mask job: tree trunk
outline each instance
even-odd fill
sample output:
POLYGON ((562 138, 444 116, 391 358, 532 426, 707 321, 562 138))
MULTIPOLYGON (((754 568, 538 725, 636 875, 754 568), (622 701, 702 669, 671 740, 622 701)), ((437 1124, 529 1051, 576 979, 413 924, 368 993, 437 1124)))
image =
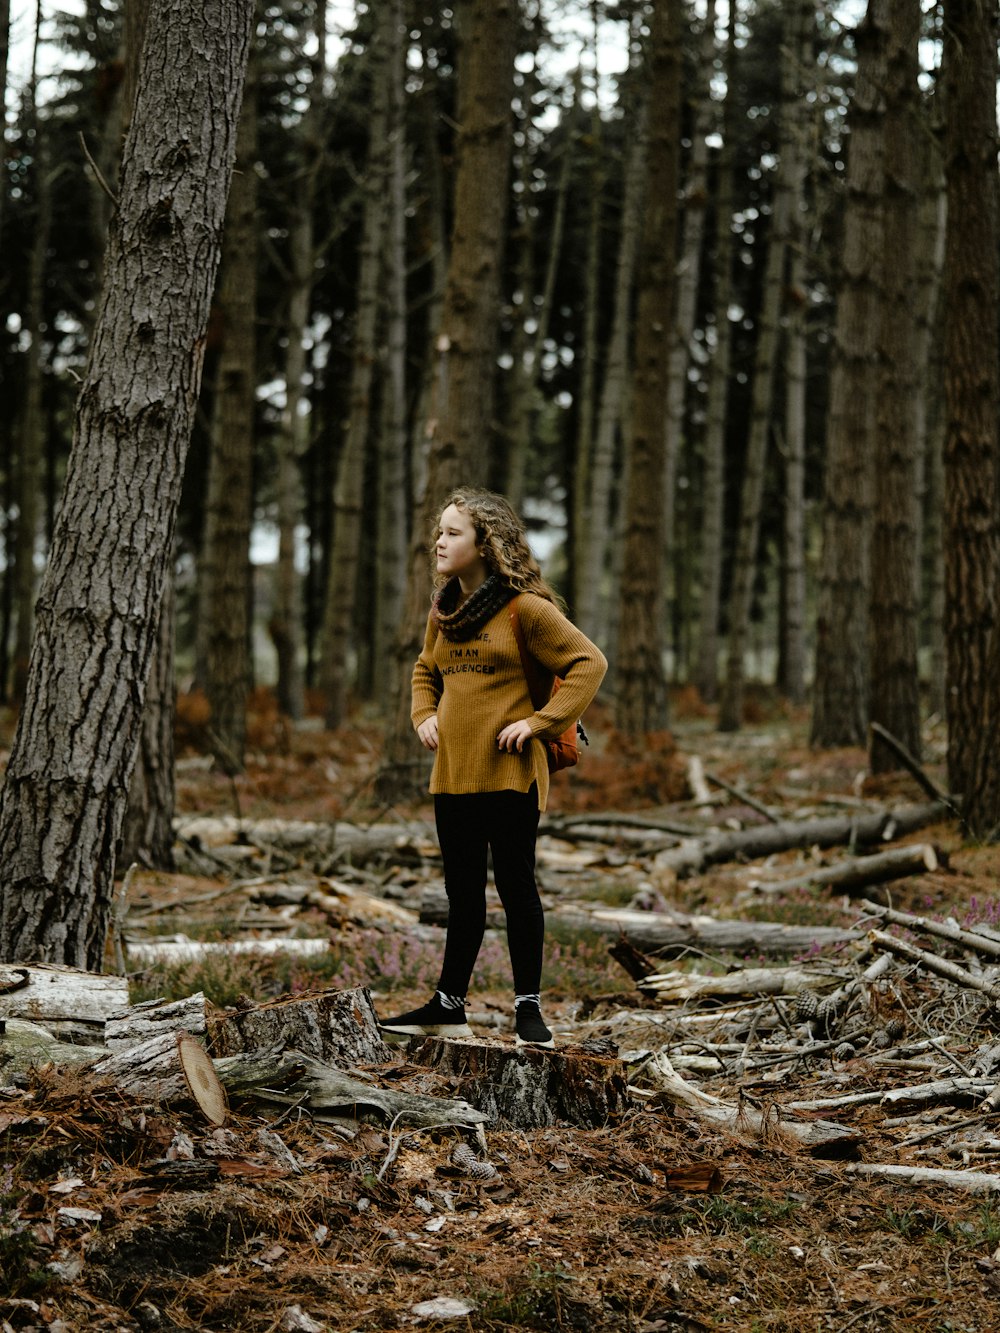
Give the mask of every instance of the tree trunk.
MULTIPOLYGON (((917 658, 918 623, 917 592, 919 513, 917 403, 922 387, 918 380, 916 257, 919 245, 919 215, 921 195, 918 53, 921 19, 919 0, 890 0, 884 135, 885 192, 883 222, 883 297, 879 319, 879 370, 875 438, 875 518, 872 536, 872 566, 870 634, 870 718, 890 730, 917 759, 921 749, 919 688, 917 658)), ((874 774, 897 768, 896 756, 873 733, 869 748, 869 767, 874 774)))
POLYGON ((807 224, 806 179, 810 169, 809 150, 811 111, 804 90, 813 84, 813 26, 808 13, 801 14, 795 58, 798 95, 794 103, 788 133, 794 140, 795 176, 790 182, 789 250, 785 340, 784 523, 780 670, 779 676, 782 692, 795 705, 805 701, 806 548, 805 503, 807 378, 807 316, 809 300, 806 274, 807 224))
MULTIPOLYGON (((616 460, 621 456, 624 398, 629 375, 631 310, 640 233, 645 167, 645 108, 637 105, 632 113, 635 129, 627 158, 612 318, 596 422, 586 505, 580 510, 585 519, 577 546, 576 587, 574 606, 575 617, 583 630, 596 641, 605 641, 609 632, 606 615, 609 551, 613 536, 613 508, 616 460)), ((625 498, 619 489, 619 503, 625 498)))
POLYGON ((814 13, 813 7, 798 3, 784 11, 781 107, 777 124, 782 146, 773 195, 771 223, 757 331, 748 442, 742 475, 739 524, 734 555, 725 682, 719 715, 719 730, 736 731, 742 724, 743 687, 757 559, 768 447, 773 421, 775 373, 780 335, 779 323, 785 292, 785 279, 794 184, 800 168, 796 138, 792 129, 799 110, 797 65, 803 29, 814 13))
MULTIPOLYGON (((0 0, 0 124, 6 125, 6 99, 10 30, 10 0, 0 0)), ((0 188, 0 242, 2 235, 6 195, 6 141, 4 135, 0 135, 0 180, 3 184, 0 188)))
POLYGON ((210 709, 210 744, 218 766, 230 776, 243 771, 246 734, 246 712, 251 676, 249 653, 252 588, 249 554, 252 501, 252 477, 256 406, 256 249, 257 153, 256 56, 251 56, 237 142, 237 157, 224 232, 221 281, 216 307, 223 332, 213 404, 208 491, 199 582, 198 610, 206 693, 210 709))
POLYGON ((518 42, 520 12, 517 0, 467 0, 460 29, 457 166, 449 267, 437 347, 447 358, 447 373, 434 427, 429 482, 432 510, 459 480, 477 485, 486 478, 495 432, 495 376, 499 323, 497 318, 504 251, 510 161, 514 59, 518 42))
POLYGON ((664 728, 668 716, 662 640, 665 449, 663 414, 668 383, 674 289, 681 98, 681 0, 665 0, 653 12, 649 46, 651 71, 644 220, 638 274, 639 291, 632 393, 632 418, 621 589, 621 621, 617 671, 616 724, 625 734, 638 735, 664 728))
POLYGON ((713 281, 715 348, 708 375, 704 455, 702 533, 700 559, 701 570, 696 682, 703 700, 715 701, 718 687, 719 622, 724 536, 724 463, 731 342, 729 309, 732 303, 733 212, 735 162, 737 49, 735 40, 736 3, 730 3, 726 55, 726 98, 723 116, 723 141, 717 164, 718 187, 715 204, 716 234, 713 281))
POLYGON ((944 283, 945 493, 945 552, 949 790, 963 796, 965 816, 973 833, 984 835, 1000 824, 1000 766, 996 752, 997 729, 1000 724, 1000 636, 996 635, 998 558, 997 423, 999 397, 997 312, 1000 290, 996 241, 998 220, 997 130, 995 96, 997 75, 996 4, 972 0, 946 0, 944 15, 945 144, 948 214, 944 283))
POLYGON ((326 107, 323 84, 326 70, 326 0, 319 0, 313 17, 317 50, 312 65, 307 104, 298 132, 300 148, 300 173, 294 189, 289 227, 290 268, 287 319, 287 349, 285 361, 285 400, 282 412, 278 451, 277 511, 279 547, 273 587, 273 607, 270 630, 277 657, 276 697, 280 712, 296 721, 304 714, 304 685, 302 660, 302 601, 296 559, 296 535, 303 518, 301 464, 310 417, 301 414, 305 396, 306 342, 316 269, 314 217, 318 175, 324 156, 322 120, 326 107))
POLYGON ((13 589, 15 620, 12 695, 15 704, 23 702, 33 629, 36 584, 35 553, 37 543, 42 461, 45 455, 44 438, 43 387, 44 370, 42 340, 44 287, 48 245, 52 222, 52 183, 47 124, 39 114, 36 72, 42 13, 38 4, 28 110, 34 141, 32 150, 35 186, 35 211, 28 268, 27 299, 22 315, 22 336, 27 335, 24 397, 18 433, 16 484, 18 514, 15 531, 13 589))
POLYGON ((476 483, 486 475, 494 422, 494 386, 498 323, 497 308, 508 202, 511 106, 520 9, 514 0, 469 0, 459 59, 459 122, 455 217, 440 328, 433 340, 433 366, 424 429, 427 451, 422 493, 418 491, 415 523, 408 557, 406 595, 395 654, 394 698, 397 706, 388 731, 379 789, 385 798, 412 787, 426 767, 410 723, 409 685, 413 664, 420 650, 429 606, 430 572, 427 554, 433 519, 447 492, 461 482, 476 483))
POLYGON ((174 661, 176 594, 173 569, 169 567, 165 576, 154 656, 147 683, 139 745, 128 796, 117 863, 127 869, 133 862, 168 872, 173 870, 175 791, 174 753, 175 689, 174 661))
MULTIPOLYGON (((601 290, 601 239, 607 169, 603 160, 606 152, 599 109, 599 87, 595 88, 588 136, 589 204, 580 357, 581 365, 576 398, 576 436, 573 446, 572 494, 577 498, 568 526, 571 537, 567 550, 571 588, 578 581, 576 576, 583 549, 588 540, 586 504, 594 462, 594 445, 596 426, 597 377, 602 295, 601 290)), ((569 177, 570 156, 577 150, 568 143, 556 222, 558 229, 557 245, 562 246, 569 177)), ((597 49, 595 42, 595 85, 598 81, 596 73, 597 49)), ((543 343, 537 340, 539 357, 543 343)), ((556 254, 554 246, 549 258, 556 254)))
POLYGON ((870 538, 873 480, 876 330, 882 276, 881 203, 883 188, 883 97, 888 0, 869 0, 866 18, 857 30, 858 70, 848 121, 850 130, 841 272, 834 334, 827 430, 822 552, 817 601, 814 699, 810 741, 815 746, 830 747, 867 744, 868 672, 867 634, 870 582, 870 538))
POLYGON ((388 59, 395 8, 383 3, 376 35, 369 49, 374 95, 370 126, 353 351, 347 426, 339 461, 333 498, 333 534, 324 611, 322 668, 319 681, 325 696, 326 723, 329 728, 340 727, 347 715, 349 678, 356 648, 354 617, 358 590, 366 464, 372 430, 372 397, 377 340, 389 162, 387 128, 389 83, 395 76, 388 59))
POLYGON ((407 500, 408 457, 407 412, 407 294, 406 290, 407 152, 405 115, 405 55, 402 39, 404 20, 399 0, 386 0, 395 13, 388 52, 389 80, 388 131, 389 152, 385 262, 385 373, 383 379, 378 456, 378 547, 375 557, 375 613, 372 681, 374 696, 384 716, 391 712, 387 704, 392 678, 392 650, 399 627, 405 579, 409 512, 407 500))
POLYGON ((252 17, 251 0, 222 0, 208 11, 194 0, 163 0, 150 15, 139 94, 126 147, 118 209, 110 230, 105 282, 86 376, 78 401, 73 444, 50 557, 41 591, 25 700, 0 796, 0 958, 61 962, 97 970, 102 960, 111 901, 114 859, 139 732, 144 693, 157 630, 185 457, 195 413, 206 325, 217 264, 252 17))

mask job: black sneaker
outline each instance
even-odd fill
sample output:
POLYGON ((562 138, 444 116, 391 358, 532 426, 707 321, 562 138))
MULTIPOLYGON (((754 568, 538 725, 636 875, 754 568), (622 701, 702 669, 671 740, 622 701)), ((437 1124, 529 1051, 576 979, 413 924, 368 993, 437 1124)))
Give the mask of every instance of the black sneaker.
POLYGON ((378 1023, 383 1035, 403 1037, 419 1035, 459 1038, 468 1038, 474 1035, 467 1022, 464 1008, 450 1008, 443 1005, 436 994, 428 1003, 417 1009, 378 1023))
POLYGON ((539 1006, 531 1002, 524 1002, 517 1006, 515 1015, 516 1027, 516 1045, 532 1045, 553 1048, 555 1044, 551 1033, 542 1019, 539 1006))

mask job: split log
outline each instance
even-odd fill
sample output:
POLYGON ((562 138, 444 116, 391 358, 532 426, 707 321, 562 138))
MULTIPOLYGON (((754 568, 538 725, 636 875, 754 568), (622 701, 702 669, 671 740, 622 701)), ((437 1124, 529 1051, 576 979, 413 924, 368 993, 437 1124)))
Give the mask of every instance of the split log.
POLYGON ((0 964, 0 1018, 16 1018, 41 1024, 57 1036, 86 1044, 100 1038, 109 1015, 127 1007, 129 999, 127 978, 86 972, 64 966, 36 964, 26 965, 0 964))
MULTIPOLYGON (((741 1136, 751 1134, 762 1139, 774 1138, 776 1134, 787 1134, 814 1155, 825 1156, 839 1154, 855 1146, 860 1136, 857 1130, 836 1123, 818 1120, 804 1120, 785 1115, 783 1108, 775 1104, 762 1112, 748 1102, 745 1098, 735 1105, 706 1093, 679 1077, 666 1053, 660 1052, 646 1060, 637 1070, 652 1090, 676 1105, 691 1111, 699 1118, 741 1136)), ((651 1093, 632 1084, 632 1091, 648 1097, 651 1093)))
POLYGON ((942 1185, 977 1194, 1000 1192, 1000 1176, 986 1173, 890 1164, 864 1163, 849 1163, 846 1169, 850 1173, 869 1177, 882 1178, 913 1185, 942 1185))
POLYGON ((829 866, 818 867, 804 874, 778 881, 750 880, 750 887, 761 894, 778 894, 805 887, 825 887, 851 894, 875 885, 934 871, 942 863, 936 850, 931 844, 917 844, 893 848, 881 853, 853 859, 829 866))
POLYGON ((766 995, 796 995, 804 991, 822 990, 830 986, 831 978, 825 974, 789 967, 785 968, 744 968, 719 976, 680 972, 654 973, 640 979, 636 984, 642 993, 653 995, 665 1002, 709 999, 715 997, 766 995))
POLYGON ((698 873, 713 865, 740 859, 761 859, 782 851, 849 844, 860 847, 874 846, 915 831, 935 821, 952 817, 950 806, 941 800, 930 803, 851 817, 836 816, 803 820, 789 820, 728 833, 714 832, 700 839, 683 842, 678 848, 659 853, 658 863, 683 875, 698 873))
POLYGON ((1000 981, 993 981, 977 976, 951 961, 883 932, 869 931, 869 938, 880 947, 892 954, 969 989, 977 990, 987 996, 994 1005, 1000 1004, 1000 981))
POLYGON ((318 885, 256 885, 247 895, 251 901, 273 905, 277 904, 316 908, 338 924, 348 921, 364 926, 378 923, 396 926, 410 926, 417 923, 417 914, 406 908, 339 880, 321 879, 318 885))
POLYGON ((184 1031, 202 1039, 207 1035, 208 1015, 215 1010, 201 991, 177 1001, 150 1000, 108 1017, 104 1032, 104 1043, 107 1050, 112 1052, 132 1047, 160 1033, 184 1031))
POLYGON ((282 996, 262 1004, 210 1016, 208 1027, 208 1046, 214 1058, 265 1048, 292 1048, 316 1060, 348 1068, 359 1065, 388 1063, 393 1054, 380 1035, 377 1018, 369 991, 363 987, 343 990, 329 990, 282 996))
POLYGON ((1000 959, 1000 940, 973 930, 966 930, 950 922, 942 922, 878 904, 868 900, 862 900, 859 905, 866 913, 881 917, 886 923, 903 925, 914 931, 921 931, 949 941, 974 952, 995 959, 1000 959))
POLYGON ((71 1066, 83 1065, 104 1055, 104 1048, 100 1046, 89 1046, 61 1041, 50 1031, 38 1024, 19 1019, 0 1020, 0 1084, 7 1084, 14 1076, 27 1074, 31 1069, 48 1065, 71 1066))
POLYGON ((624 1065, 620 1060, 570 1047, 555 1050, 480 1041, 428 1038, 412 1053, 411 1059, 447 1075, 458 1093, 492 1120, 504 1126, 525 1129, 567 1124, 591 1128, 605 1126, 627 1108, 629 1103, 624 1065))

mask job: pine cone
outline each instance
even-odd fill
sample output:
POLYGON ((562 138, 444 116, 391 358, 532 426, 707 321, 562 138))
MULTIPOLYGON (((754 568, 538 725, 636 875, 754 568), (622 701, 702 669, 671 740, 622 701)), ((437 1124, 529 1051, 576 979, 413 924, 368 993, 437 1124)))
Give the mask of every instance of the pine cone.
POLYGON ((472 1149, 466 1143, 458 1143, 451 1154, 451 1164, 460 1169, 466 1174, 477 1180, 486 1180, 494 1178, 499 1174, 491 1162, 479 1160, 472 1149))
POLYGON ((814 991, 802 991, 797 995, 795 1007, 796 1021, 805 1022, 810 1020, 816 1016, 819 1006, 819 999, 814 991))
POLYGON ((839 1061, 845 1061, 854 1058, 856 1053, 855 1048, 850 1042, 845 1041, 838 1044, 834 1052, 834 1058, 839 1061))

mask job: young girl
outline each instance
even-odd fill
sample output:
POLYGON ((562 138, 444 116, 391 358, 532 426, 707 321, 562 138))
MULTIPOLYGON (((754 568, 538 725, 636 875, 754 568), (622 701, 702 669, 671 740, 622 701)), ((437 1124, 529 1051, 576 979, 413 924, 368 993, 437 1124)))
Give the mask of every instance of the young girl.
POLYGON ((382 1032, 395 1035, 472 1036, 465 1017, 466 994, 486 928, 487 850, 492 853, 494 881, 505 911, 515 994, 515 1025, 518 1044, 555 1045, 539 1011, 544 915, 535 880, 535 846, 540 810, 545 809, 549 780, 544 739, 555 738, 580 717, 597 690, 608 665, 601 651, 563 616, 528 547, 523 524, 504 497, 482 490, 461 489, 450 495, 441 512, 434 544, 437 588, 412 682, 412 721, 422 744, 436 755, 430 782, 450 910, 444 956, 437 992, 427 1005, 381 1023, 382 1032), (534 710, 511 619, 513 598, 527 648, 545 675, 560 676, 564 684, 542 709, 534 710))

